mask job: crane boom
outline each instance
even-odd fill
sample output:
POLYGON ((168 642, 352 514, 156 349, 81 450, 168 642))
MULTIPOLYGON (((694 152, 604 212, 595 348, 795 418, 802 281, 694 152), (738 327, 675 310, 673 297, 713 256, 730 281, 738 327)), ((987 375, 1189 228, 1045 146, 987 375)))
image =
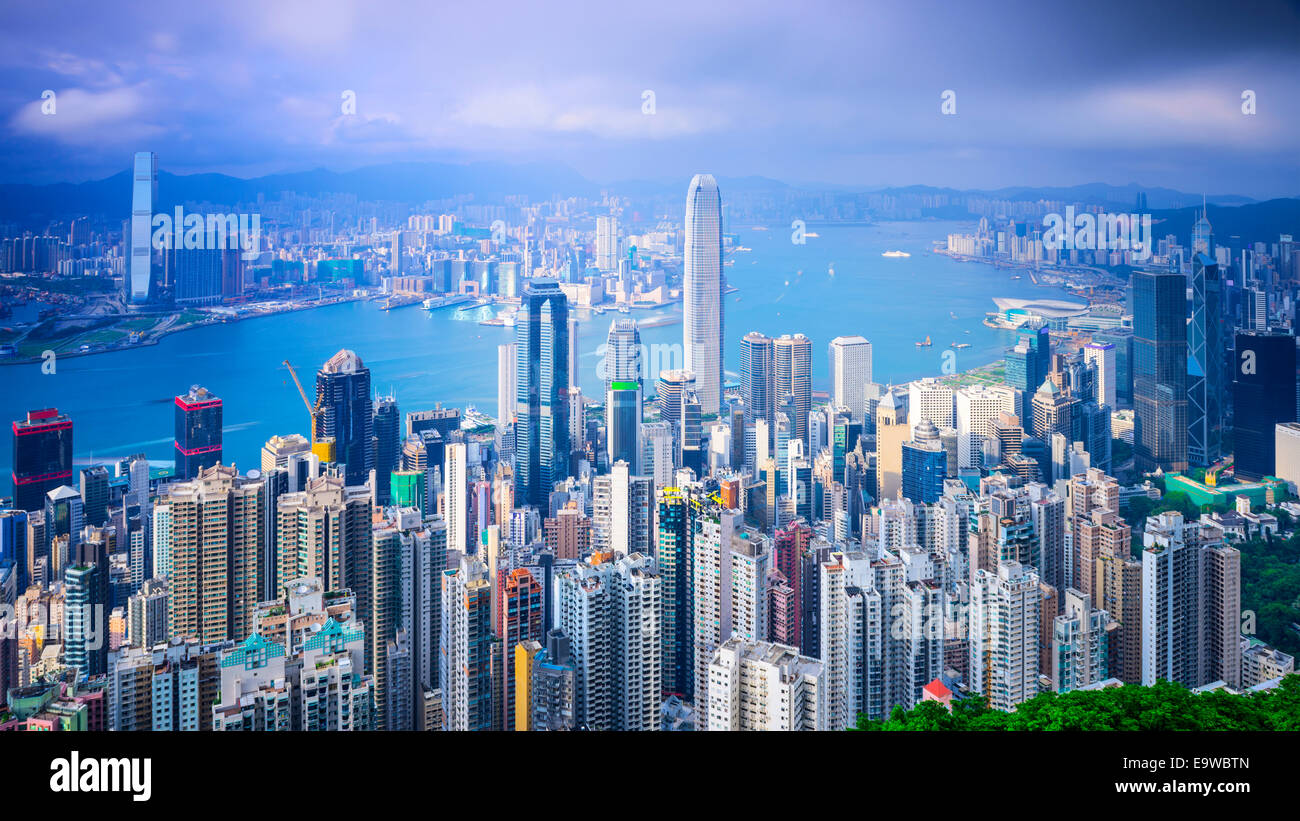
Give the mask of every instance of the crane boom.
POLYGON ((317 439, 316 422, 316 410, 309 400, 293 367, 287 359, 281 363, 287 368, 304 404, 308 411, 311 421, 311 440, 314 445, 317 439))

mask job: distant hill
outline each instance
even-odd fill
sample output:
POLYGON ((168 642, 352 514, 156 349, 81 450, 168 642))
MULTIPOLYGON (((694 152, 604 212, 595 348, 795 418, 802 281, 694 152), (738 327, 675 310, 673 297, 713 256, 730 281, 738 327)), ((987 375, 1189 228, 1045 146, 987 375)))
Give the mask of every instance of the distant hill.
MULTIPOLYGON (((472 195, 482 202, 499 203, 506 195, 521 194, 538 201, 555 195, 595 197, 603 190, 635 198, 684 198, 689 174, 674 179, 632 180, 603 184, 592 182, 566 166, 549 164, 403 162, 375 165, 342 172, 320 169, 244 179, 217 173, 177 175, 164 171, 159 172, 157 210, 168 210, 182 203, 206 202, 229 206, 292 191, 305 195, 350 194, 361 200, 381 200, 414 204, 461 195, 472 195)), ((1131 212, 1139 192, 1146 193, 1148 204, 1163 227, 1156 234, 1188 234, 1201 195, 1137 185, 1115 186, 1098 183, 1065 187, 1011 187, 989 190, 963 190, 922 185, 881 188, 815 183, 791 184, 764 176, 718 177, 724 192, 757 194, 834 193, 949 194, 959 203, 944 209, 944 218, 961 218, 964 198, 1076 201, 1131 212)), ((112 220, 128 218, 130 203, 130 172, 126 170, 103 180, 45 185, 0 184, 0 220, 17 224, 23 229, 40 230, 51 221, 86 215, 112 220)), ((1208 196, 1216 238, 1239 234, 1245 239, 1276 239, 1277 233, 1300 232, 1300 199, 1282 199, 1259 202, 1237 195, 1208 196), (1260 236, 1245 236, 1253 228, 1260 236)))
MULTIPOLYGON (((175 175, 161 170, 158 175, 158 202, 154 210, 165 210, 186 202, 209 202, 229 205, 255 201, 260 194, 272 198, 285 190, 310 195, 335 193, 356 195, 361 200, 383 200, 416 203, 469 193, 488 202, 498 202, 508 194, 523 194, 538 200, 557 195, 596 195, 601 188, 566 167, 540 164, 517 165, 483 162, 464 165, 413 162, 377 165, 339 173, 325 169, 244 179, 222 174, 175 175)), ((39 186, 16 184, 0 184, 0 219, 38 227, 51 220, 86 214, 110 218, 114 215, 129 216, 131 189, 129 169, 105 179, 76 184, 63 183, 39 186)))

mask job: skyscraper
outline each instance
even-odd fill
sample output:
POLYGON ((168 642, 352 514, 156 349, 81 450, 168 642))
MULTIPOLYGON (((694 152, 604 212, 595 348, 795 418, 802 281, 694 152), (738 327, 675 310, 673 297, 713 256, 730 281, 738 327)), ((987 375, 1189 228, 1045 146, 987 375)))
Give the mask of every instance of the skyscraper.
POLYGON ((182 481, 194 478, 203 469, 222 462, 222 435, 223 401, 204 388, 195 384, 187 394, 175 396, 175 478, 182 481))
POLYGON ((1009 711, 1038 693, 1040 608, 1039 577, 1035 570, 1016 561, 999 562, 995 573, 984 569, 975 570, 972 578, 969 635, 970 657, 970 689, 985 695, 991 708, 1009 711))
POLYGON ((1151 686, 1159 680, 1174 681, 1190 688, 1201 686, 1200 647, 1203 602, 1201 597, 1199 525, 1185 523, 1179 512, 1165 512, 1147 519, 1143 540, 1142 569, 1142 685, 1151 686))
POLYGON ((492 728, 491 671, 491 588, 486 567, 477 558, 448 553, 450 567, 442 573, 441 605, 442 609, 439 674, 443 705, 444 731, 484 731, 492 728))
POLYGON ((371 606, 370 554, 372 549, 370 500, 363 488, 345 487, 343 480, 331 475, 309 480, 303 490, 279 495, 276 505, 276 568, 275 577, 284 583, 303 577, 316 578, 330 590, 352 589, 357 597, 358 611, 367 619, 371 606))
POLYGON ((1187 469, 1187 394, 1188 356, 1186 310, 1186 277, 1178 273, 1163 271, 1134 271, 1131 280, 1134 316, 1134 352, 1133 371, 1135 416, 1134 449, 1135 466, 1141 471, 1150 471, 1158 467, 1166 471, 1179 471, 1187 469))
POLYGON ((1051 344, 1049 328, 1045 325, 1039 328, 1022 331, 1016 346, 1007 350, 1005 360, 1006 384, 1020 393, 1020 406, 1011 410, 1024 419, 1030 415, 1029 404, 1033 394, 1046 378, 1051 366, 1051 344))
POLYGON ((1237 477, 1256 480, 1271 475, 1277 475, 1276 452, 1276 425, 1296 421, 1296 379, 1297 353, 1295 337, 1289 334, 1261 332, 1238 332, 1235 338, 1235 365, 1233 386, 1235 451, 1234 466, 1237 477))
POLYGON ((598 216, 596 220, 596 262, 599 269, 605 272, 617 272, 618 268, 619 248, 619 231, 618 218, 614 216, 598 216))
MULTIPOLYGON (((544 638, 543 611, 544 587, 527 568, 518 568, 505 573, 501 586, 502 611, 500 628, 503 651, 511 654, 517 645, 531 641, 539 641, 544 638)), ((511 731, 516 729, 516 691, 517 687, 515 664, 506 663, 504 671, 503 702, 500 706, 503 730, 511 731)))
POLYGON ((370 378, 370 372, 356 353, 343 348, 327 361, 318 372, 316 386, 317 438, 332 437, 335 442, 335 461, 346 463, 345 477, 347 485, 362 485, 367 482, 369 471, 375 468, 374 433, 370 378))
POLYGON ((265 525, 263 483, 241 480, 234 467, 216 465, 201 471, 195 479, 170 486, 168 497, 171 521, 171 585, 169 633, 173 636, 193 639, 202 642, 218 642, 254 633, 253 614, 258 597, 259 560, 265 525))
POLYGON ((831 399, 834 406, 848 408, 853 421, 863 421, 866 410, 865 386, 872 381, 872 353, 871 342, 860 336, 843 336, 832 339, 829 345, 829 354, 832 386, 831 399))
POLYGON ((775 403, 773 395, 773 347, 771 338, 757 332, 749 332, 741 339, 741 390, 744 406, 745 465, 753 472, 756 468, 756 453, 770 453, 772 447, 771 434, 775 421, 775 403), (758 435, 755 423, 760 420, 767 422, 765 441, 760 444, 752 438, 758 435))
POLYGON ((151 296, 152 274, 152 231, 153 203, 157 196, 157 156, 151 152, 137 152, 134 157, 132 199, 131 234, 127 294, 131 304, 140 305, 148 302, 151 296))
POLYGON ((391 473, 400 467, 400 434, 402 422, 395 398, 390 396, 376 398, 373 403, 374 459, 374 466, 376 477, 375 498, 378 505, 383 506, 391 503, 391 473))
POLYGON ((785 334, 773 340, 773 401, 778 408, 790 397, 793 401, 793 437, 806 443, 808 438, 808 419, 811 408, 812 384, 812 344, 810 339, 802 334, 785 334))
POLYGON ((42 510, 48 491, 70 482, 72 474, 73 424, 68 416, 59 414, 56 408, 28 412, 25 420, 12 422, 13 440, 13 468, 12 475, 15 508, 27 511, 42 510))
POLYGON ((1224 357, 1227 338, 1222 303, 1222 284, 1218 264, 1203 251, 1193 257, 1191 283, 1192 294, 1191 320, 1187 327, 1188 365, 1188 432, 1188 463, 1199 466, 1210 466, 1222 456, 1223 404, 1226 391, 1224 357))
POLYGON ((640 383, 633 381, 617 381, 611 383, 606 393, 606 418, 607 462, 611 466, 620 460, 630 465, 633 472, 640 473, 641 453, 640 383))
POLYGON ((102 526, 108 518, 109 482, 107 467, 101 465, 81 469, 79 475, 79 490, 84 503, 85 523, 96 526, 102 526))
POLYGON ((518 354, 516 343, 508 343, 498 346, 498 399, 497 430, 504 430, 514 421, 517 399, 515 391, 517 382, 516 370, 518 354))
POLYGON ((660 372, 656 393, 660 420, 671 424, 674 451, 673 455, 675 466, 681 467, 683 440, 683 404, 688 394, 696 394, 696 383, 695 374, 690 371, 673 369, 660 372))
POLYGON ((544 507, 554 484, 567 476, 570 448, 569 425, 569 353, 570 345, 567 301, 557 281, 552 279, 533 279, 527 283, 516 325, 518 357, 517 361, 516 494, 519 503, 544 507))
POLYGON ((722 209, 719 189, 713 175, 697 174, 690 183, 686 204, 683 289, 683 312, 685 369, 695 372, 702 413, 716 416, 721 406, 723 377, 725 317, 725 279, 722 261, 722 209))
POLYGON ((947 455, 940 442, 938 429, 927 419, 922 419, 916 430, 914 438, 902 445, 901 489, 903 497, 917 503, 935 504, 942 495, 947 471, 947 455))
POLYGON ((467 449, 465 443, 453 443, 446 447, 445 460, 444 501, 443 508, 447 524, 448 549, 465 553, 473 552, 477 544, 477 538, 471 540, 468 510, 467 457, 467 449))
POLYGON ((1085 361, 1096 369, 1096 386, 1097 402, 1106 405, 1110 411, 1118 410, 1117 359, 1117 349, 1114 343, 1093 341, 1084 347, 1085 361))

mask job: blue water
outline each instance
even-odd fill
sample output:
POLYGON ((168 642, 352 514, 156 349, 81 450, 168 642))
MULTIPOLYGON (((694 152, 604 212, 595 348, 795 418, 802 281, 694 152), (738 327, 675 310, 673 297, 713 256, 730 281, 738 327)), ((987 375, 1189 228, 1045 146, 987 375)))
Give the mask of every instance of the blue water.
MULTIPOLYGON (((173 396, 198 383, 225 399, 224 459, 246 470, 259 466, 261 445, 273 434, 309 433, 309 417, 281 361, 291 360, 311 397, 317 368, 341 347, 353 348, 371 370, 373 389, 396 394, 401 411, 470 404, 496 415, 496 347, 513 339, 514 329, 478 325, 492 309, 424 311, 417 306, 384 312, 373 302, 343 304, 185 331, 163 339, 158 345, 58 361, 55 375, 42 375, 39 364, 0 367, 0 419, 21 419, 29 408, 57 407, 74 418, 76 463, 100 462, 142 451, 161 464, 173 460, 173 396)), ((950 342, 968 342, 973 347, 955 352, 961 371, 999 359, 1014 335, 980 324, 994 297, 1067 298, 1061 290, 1038 287, 988 265, 958 262, 930 253, 931 241, 972 227, 964 223, 919 222, 858 226, 816 226, 804 246, 791 244, 789 227, 775 226, 766 231, 734 226, 740 244, 753 250, 734 254, 735 264, 726 268, 729 284, 740 290, 726 298, 726 368, 734 380, 741 336, 752 329, 771 335, 802 332, 813 339, 815 391, 828 388, 827 342, 835 336, 861 334, 873 343, 874 380, 897 383, 939 373, 950 342), (886 249, 911 252, 907 259, 882 258, 886 249), (929 334, 934 346, 918 349, 914 343, 929 334)), ((598 353, 612 318, 621 315, 611 312, 581 322, 579 367, 584 394, 599 396, 598 353)), ((676 323, 642 330, 645 345, 680 346, 682 326, 676 323)), ((10 493, 11 436, 0 438, 0 465, 4 465, 3 493, 10 493)), ((641 320, 681 317, 679 304, 631 314, 641 320)), ((658 348, 663 366, 679 365, 680 347, 658 348)))

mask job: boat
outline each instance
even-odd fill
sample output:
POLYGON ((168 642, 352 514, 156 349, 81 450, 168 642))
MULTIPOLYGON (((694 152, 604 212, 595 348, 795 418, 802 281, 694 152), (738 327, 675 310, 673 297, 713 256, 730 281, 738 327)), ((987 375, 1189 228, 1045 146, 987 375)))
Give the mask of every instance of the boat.
POLYGON ((967 348, 971 347, 971 343, 960 343, 954 342, 949 346, 958 350, 967 348))
POLYGON ((882 253, 882 257, 889 258, 909 258, 911 253, 895 250, 890 250, 882 253))
POLYGON ((471 301, 472 297, 468 295, 447 295, 440 297, 433 297, 424 299, 421 304, 424 310, 433 310, 439 308, 471 301))
POLYGON ((931 339, 929 335, 922 341, 919 341, 914 344, 918 347, 928 347, 932 345, 931 339))

